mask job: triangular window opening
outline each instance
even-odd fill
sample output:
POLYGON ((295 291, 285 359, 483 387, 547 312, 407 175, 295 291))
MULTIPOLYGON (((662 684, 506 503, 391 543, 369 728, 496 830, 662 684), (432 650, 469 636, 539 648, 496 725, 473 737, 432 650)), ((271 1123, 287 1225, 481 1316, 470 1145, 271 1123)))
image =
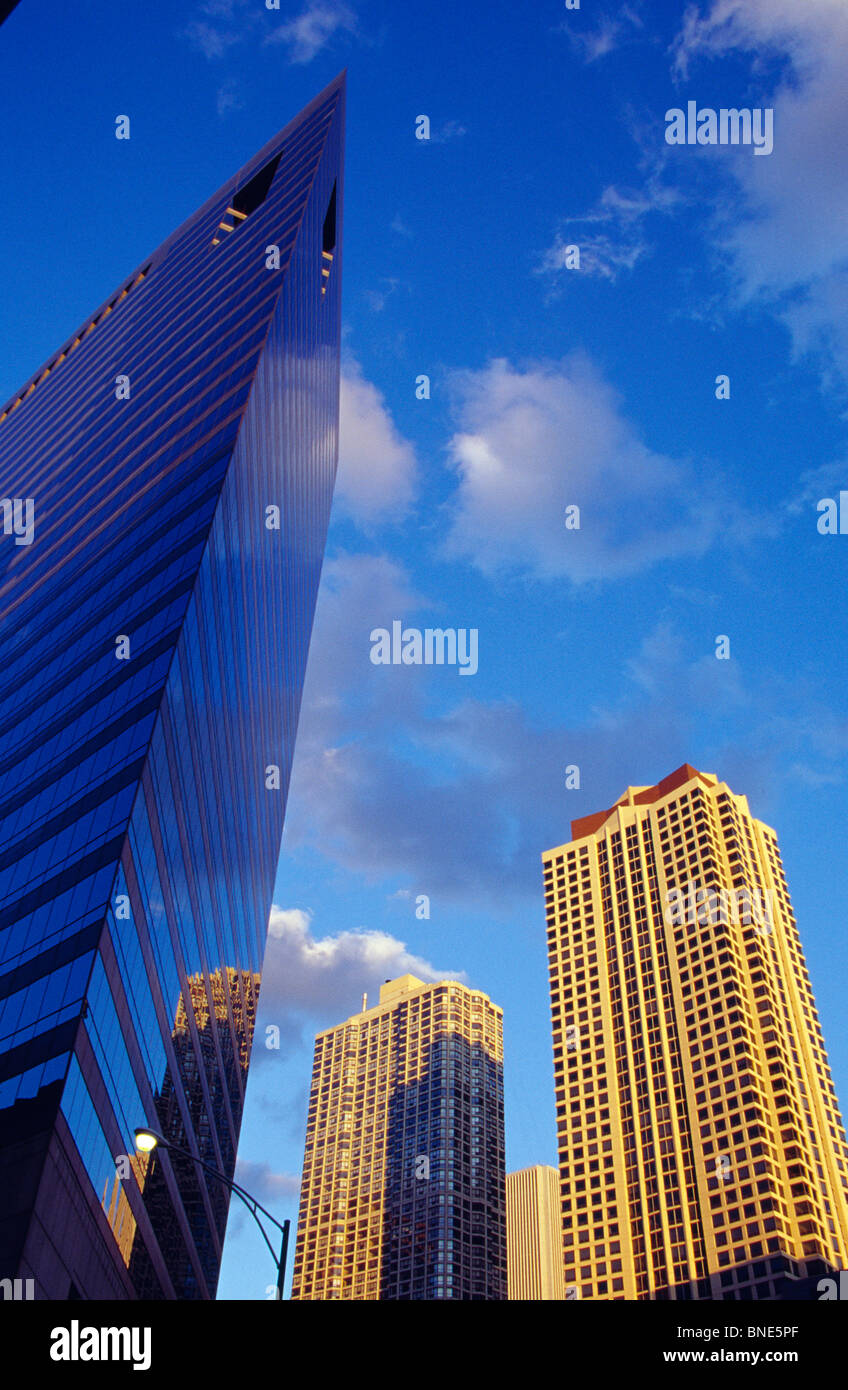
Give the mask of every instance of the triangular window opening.
POLYGON ((334 257, 337 237, 336 224, 336 184, 334 184, 323 225, 322 240, 322 272, 321 289, 322 295, 326 293, 331 268, 334 257))
POLYGON ((217 246, 224 238, 221 233, 229 234, 236 230, 265 200, 281 157, 279 154, 264 165, 233 197, 216 231, 212 244, 217 246))

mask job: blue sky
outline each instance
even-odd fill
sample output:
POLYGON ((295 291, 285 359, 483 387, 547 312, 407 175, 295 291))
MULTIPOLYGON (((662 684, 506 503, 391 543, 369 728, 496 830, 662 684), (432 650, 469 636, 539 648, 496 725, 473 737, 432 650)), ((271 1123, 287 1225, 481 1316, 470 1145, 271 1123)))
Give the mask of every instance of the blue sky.
MULTIPOLYGON (((0 308, 0 397, 5 400, 148 253, 343 67, 348 67, 342 428, 339 480, 307 681, 241 1147, 240 1179, 280 1215, 295 1216, 313 1032, 356 1012, 362 992, 409 968, 428 978, 459 973, 505 1008, 508 1166, 556 1158, 540 851, 569 838, 571 819, 610 805, 629 783, 651 784, 686 761, 719 775, 777 830, 839 1093, 848 1104, 848 1039, 845 1034, 848 771, 844 536, 818 535, 816 502, 848 487, 848 180, 847 11, 840 0, 705 0, 703 4, 469 4, 398 6, 382 0, 305 0, 268 12, 263 0, 82 0, 70 20, 64 0, 24 0, 0 31, 7 286, 0 308), (479 629, 479 672, 371 665, 369 632, 396 619, 412 625, 479 629), (774 153, 760 158, 751 147, 667 146, 664 113, 687 104, 774 109, 774 153), (114 139, 115 115, 131 116, 131 140, 114 139), (565 531, 568 504, 581 505, 581 531, 565 531), (581 791, 565 790, 567 765, 581 766, 581 791), (280 1051, 263 1048, 266 1026, 281 1028, 280 1051), (715 660, 717 635, 731 637, 731 660, 715 660), (580 270, 565 268, 566 246, 580 246, 580 270), (415 399, 418 375, 431 377, 430 400, 415 399), (715 399, 718 375, 730 376, 730 400, 715 399), (415 139, 420 114, 430 116, 430 141, 415 139), (417 895, 429 895, 430 919, 415 918, 417 895)), ((261 1299, 274 1274, 259 1237, 233 1208, 220 1295, 261 1299)))

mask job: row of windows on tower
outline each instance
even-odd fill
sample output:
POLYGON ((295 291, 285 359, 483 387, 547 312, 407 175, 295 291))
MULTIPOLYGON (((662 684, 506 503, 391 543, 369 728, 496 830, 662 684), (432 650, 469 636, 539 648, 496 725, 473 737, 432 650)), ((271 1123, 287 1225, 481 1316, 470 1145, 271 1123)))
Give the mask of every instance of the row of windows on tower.
POLYGON ((0 424, 13 413, 48 377, 89 335, 99 325, 124 301, 131 291, 145 279, 152 267, 148 264, 130 278, 105 306, 96 313, 55 356, 0 413, 0 424))

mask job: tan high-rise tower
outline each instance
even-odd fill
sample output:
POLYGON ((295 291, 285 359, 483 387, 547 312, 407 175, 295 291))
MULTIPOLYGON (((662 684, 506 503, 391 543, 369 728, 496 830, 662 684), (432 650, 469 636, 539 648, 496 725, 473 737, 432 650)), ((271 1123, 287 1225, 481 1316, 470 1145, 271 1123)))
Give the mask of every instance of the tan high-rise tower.
POLYGON ((508 1296, 510 1300, 563 1300, 565 1296, 561 1223, 559 1207, 559 1183, 557 1170, 549 1166, 538 1165, 507 1174, 506 1184, 507 1206, 508 1296))
POLYGON ((653 787, 631 787, 612 809, 572 822, 573 841, 543 854, 550 970, 562 1212, 568 1296, 595 1299, 799 1297, 803 1281, 848 1266, 848 1150, 774 831, 751 815, 746 799, 710 775, 685 765, 653 787))
POLYGON ((451 980, 429 985, 408 974, 381 987, 379 1004, 316 1036, 292 1289, 294 1300, 490 1300, 506 1298, 506 1262, 502 1012, 483 994, 451 980))

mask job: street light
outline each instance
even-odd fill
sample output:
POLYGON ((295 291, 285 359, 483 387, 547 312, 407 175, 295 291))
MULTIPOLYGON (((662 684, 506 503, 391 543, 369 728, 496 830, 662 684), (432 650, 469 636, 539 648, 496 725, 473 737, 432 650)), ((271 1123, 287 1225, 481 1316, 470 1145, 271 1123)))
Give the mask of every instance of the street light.
POLYGON ((285 1277, 290 1227, 290 1219, 281 1223, 241 1186, 228 1178, 221 1172, 193 1154, 186 1148, 166 1138, 157 1131, 149 1127, 137 1127, 134 1132, 137 1152, 151 1153, 158 1147, 178 1153, 197 1163, 206 1173, 224 1183, 230 1190, 240 1197, 251 1212, 274 1259, 278 1269, 277 1288, 278 1297, 282 1302, 285 1277), (281 1252, 278 1258, 257 1213, 260 1212, 282 1232, 281 1252))

